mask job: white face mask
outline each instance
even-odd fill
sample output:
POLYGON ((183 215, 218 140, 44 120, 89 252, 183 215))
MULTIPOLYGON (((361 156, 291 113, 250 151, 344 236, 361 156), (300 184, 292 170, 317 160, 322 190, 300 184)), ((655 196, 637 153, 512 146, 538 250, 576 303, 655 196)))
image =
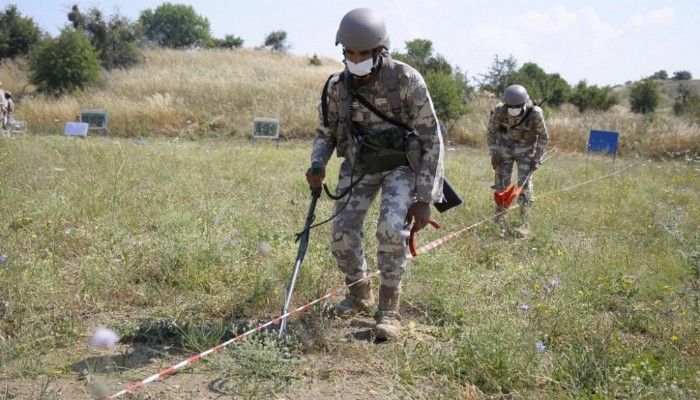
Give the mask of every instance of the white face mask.
POLYGON ((366 60, 356 64, 346 59, 345 62, 347 66, 350 73, 357 76, 362 77, 367 75, 371 73, 374 65, 374 61, 372 57, 366 60))
POLYGON ((518 116, 522 111, 522 106, 518 107, 508 107, 508 114, 513 117, 518 116))

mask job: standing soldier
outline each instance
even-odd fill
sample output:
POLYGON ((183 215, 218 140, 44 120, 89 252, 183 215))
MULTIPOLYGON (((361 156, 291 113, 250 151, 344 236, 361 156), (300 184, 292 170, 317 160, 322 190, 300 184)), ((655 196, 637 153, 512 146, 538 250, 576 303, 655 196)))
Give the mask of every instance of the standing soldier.
MULTIPOLYGON (((488 125, 487 140, 492 166, 495 171, 495 184, 493 188, 497 191, 502 191, 510 185, 514 161, 517 165, 518 186, 526 185, 518 198, 522 223, 515 231, 523 237, 529 234, 528 216, 529 208, 533 201, 532 174, 538 167, 547 148, 549 138, 543 115, 542 109, 532 103, 526 90, 523 86, 515 84, 507 87, 504 92, 502 101, 491 111, 488 125)), ((496 211, 498 215, 505 209, 497 204, 496 211)))
POLYGON ((5 93, 2 87, 2 82, 0 82, 0 117, 2 120, 2 129, 4 130, 6 129, 7 117, 7 109, 8 103, 6 97, 5 98, 5 93))
MULTIPOLYGON (((375 10, 357 7, 343 17, 336 35, 336 43, 343 46, 345 69, 329 78, 322 93, 319 120, 311 156, 312 164, 324 166, 317 173, 310 167, 305 177, 312 188, 320 187, 325 176, 325 167, 335 148, 337 156, 345 159, 340 168, 336 194, 347 194, 335 202, 330 247, 340 269, 345 275, 347 284, 363 279, 368 272, 363 248, 364 220, 371 204, 381 190, 380 211, 377 226, 377 266, 381 273, 378 307, 373 331, 376 338, 385 339, 398 336, 400 329, 399 301, 402 280, 407 264, 407 242, 411 221, 417 230, 422 229, 430 219, 430 203, 442 200, 444 147, 433 105, 423 78, 415 69, 401 62, 393 61, 389 53, 389 39, 383 18, 375 10)), ((350 318, 374 304, 370 281, 363 281, 351 286, 343 301, 336 306, 334 312, 339 318, 350 318)))
POLYGON ((5 123, 10 125, 10 128, 14 123, 14 110, 15 112, 14 102, 12 98, 11 92, 7 91, 3 94, 7 102, 6 113, 7 117, 6 118, 7 122, 5 123))

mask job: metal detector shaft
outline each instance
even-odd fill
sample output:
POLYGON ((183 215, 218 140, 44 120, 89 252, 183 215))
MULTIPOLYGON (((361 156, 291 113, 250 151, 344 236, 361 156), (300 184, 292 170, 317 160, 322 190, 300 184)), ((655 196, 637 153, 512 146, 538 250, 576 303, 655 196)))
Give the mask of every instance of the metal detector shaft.
MULTIPOLYGON (((320 186, 316 188, 311 188, 311 200, 305 222, 304 228, 298 238, 299 246, 297 255, 291 279, 286 289, 284 306, 280 315, 284 315, 288 313, 291 300, 298 273, 304 258, 308 245, 310 233, 310 228, 314 219, 314 214, 317 202, 321 194, 321 188, 320 186)), ((286 324, 286 317, 283 317, 280 322, 278 337, 282 337, 286 324)), ((312 172, 315 176, 321 168, 314 162, 312 165, 312 172)))

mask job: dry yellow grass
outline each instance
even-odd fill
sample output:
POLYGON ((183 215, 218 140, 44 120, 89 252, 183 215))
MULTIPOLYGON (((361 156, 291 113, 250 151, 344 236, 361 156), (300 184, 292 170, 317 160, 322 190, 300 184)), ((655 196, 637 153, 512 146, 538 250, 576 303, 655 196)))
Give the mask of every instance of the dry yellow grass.
MULTIPOLYGON (((66 121, 74 121, 80 108, 104 108, 108 110, 110 132, 117 136, 177 136, 182 137, 249 136, 252 130, 252 121, 255 116, 280 118, 284 137, 292 138, 310 138, 316 126, 320 91, 328 75, 343 68, 338 60, 322 59, 323 66, 312 66, 306 57, 280 54, 258 49, 185 51, 154 49, 145 52, 146 61, 137 68, 108 72, 103 86, 59 98, 36 95, 28 82, 26 61, 4 62, 0 67, 0 79, 17 97, 16 119, 28 120, 32 133, 61 134, 66 121)), ((620 153, 655 158, 686 156, 697 157, 700 152, 700 131, 697 125, 672 115, 667 108, 652 116, 633 114, 624 106, 617 106, 610 111, 580 113, 572 105, 556 109, 546 107, 546 119, 553 146, 570 151, 585 151, 590 129, 619 131, 620 135, 620 153)), ((447 124, 447 140, 453 143, 485 148, 485 132, 489 111, 497 101, 492 95, 478 95, 469 103, 470 113, 447 124)))

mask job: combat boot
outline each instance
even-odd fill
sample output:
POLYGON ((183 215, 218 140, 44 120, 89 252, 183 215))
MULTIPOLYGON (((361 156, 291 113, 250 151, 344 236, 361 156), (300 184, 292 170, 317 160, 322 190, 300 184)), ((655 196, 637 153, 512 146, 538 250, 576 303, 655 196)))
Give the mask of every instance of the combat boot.
MULTIPOLYGON (((368 308, 374 304, 374 299, 371 287, 371 282, 367 280, 358 283, 350 287, 344 298, 334 309, 334 316, 345 319, 351 318, 368 308)), ((345 282, 348 285, 356 281, 346 278, 345 282)))
POLYGON ((401 318, 399 312, 400 287, 392 288, 381 285, 379 291, 379 302, 377 312, 375 316, 376 324, 373 330, 375 338, 384 340, 398 337, 401 325, 401 318))

